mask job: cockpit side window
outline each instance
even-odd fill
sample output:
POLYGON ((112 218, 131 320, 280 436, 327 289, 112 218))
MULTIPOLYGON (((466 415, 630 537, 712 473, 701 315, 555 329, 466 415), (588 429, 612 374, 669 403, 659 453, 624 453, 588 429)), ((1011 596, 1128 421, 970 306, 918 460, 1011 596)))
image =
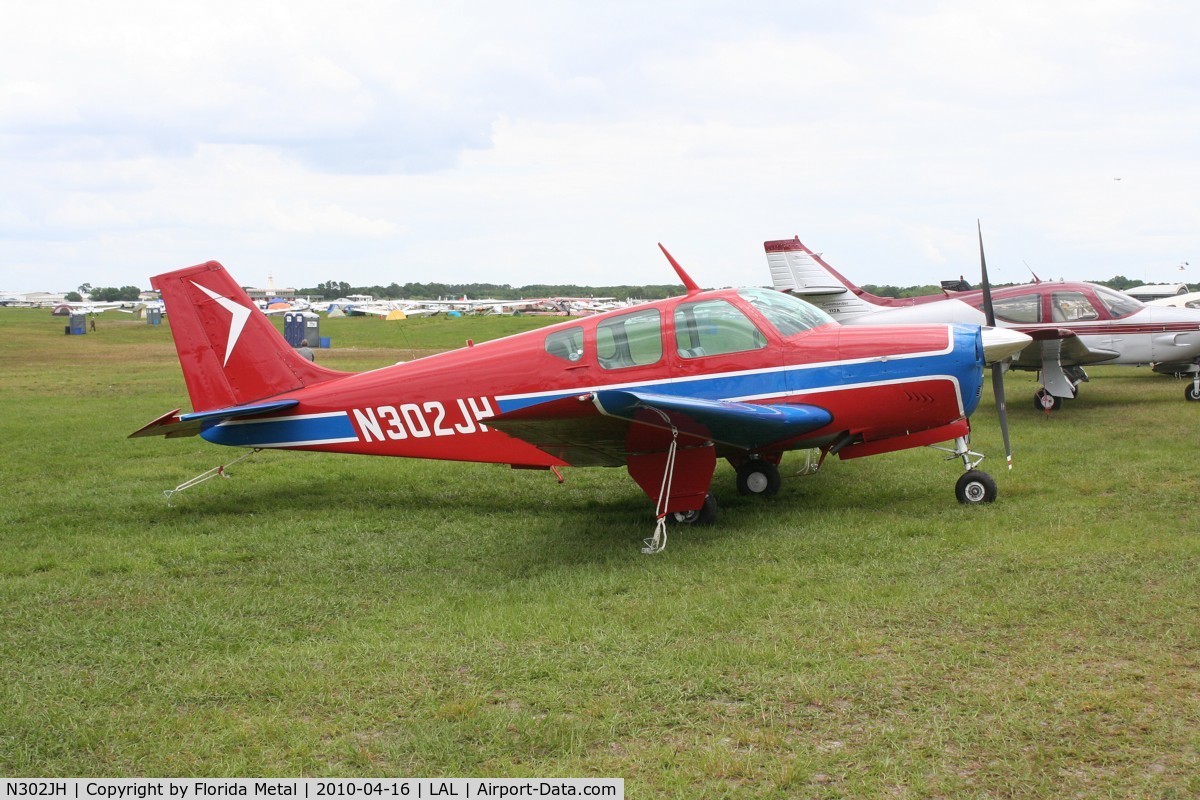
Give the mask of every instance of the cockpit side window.
POLYGON ((653 364, 661 360, 663 352, 662 343, 661 318, 658 309, 647 309, 607 319, 597 325, 596 334, 597 354, 600 366, 605 369, 616 369, 653 364))
POLYGON ((561 359, 571 362, 578 362, 584 356, 584 347, 583 328, 577 326, 554 332, 548 335, 545 341, 545 349, 547 353, 561 359))
POLYGON ((1098 285, 1095 289, 1099 301, 1103 304, 1114 319, 1118 319, 1128 316, 1145 307, 1141 301, 1117 291, 1098 285))
POLYGON ((678 354, 685 359, 748 351, 763 348, 767 343, 766 338, 742 312, 727 301, 720 299, 680 304, 676 309, 674 316, 676 342, 678 354))
POLYGON ((1041 295, 1037 293, 1032 293, 1013 297, 994 300, 993 305, 995 316, 999 319, 1014 323, 1037 323, 1042 321, 1041 306, 1041 295))
POLYGON ((1080 291, 1054 291, 1051 296, 1052 312, 1052 318, 1054 322, 1069 322, 1094 320, 1099 318, 1099 314, 1087 296, 1080 291))
POLYGON ((746 300, 773 325, 782 337, 788 337, 834 321, 828 314, 807 302, 788 294, 773 290, 763 289, 742 289, 737 293, 746 300))

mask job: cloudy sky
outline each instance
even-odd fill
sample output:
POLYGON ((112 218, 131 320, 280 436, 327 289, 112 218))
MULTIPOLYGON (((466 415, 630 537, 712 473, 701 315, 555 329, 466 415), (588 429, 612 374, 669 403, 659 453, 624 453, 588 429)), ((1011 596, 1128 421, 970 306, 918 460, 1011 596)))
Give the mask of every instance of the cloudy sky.
POLYGON ((0 33, 0 290, 19 291, 148 284, 150 274, 218 259, 245 285, 310 286, 329 279, 364 285, 414 281, 605 284, 674 282, 655 244, 662 241, 704 286, 767 282, 762 241, 797 236, 859 283, 919 284, 977 271, 976 218, 982 222, 993 279, 1112 277, 1200 282, 1200 12, 1193 3, 1134 0, 963 2, 571 2, 375 2, 71 2, 8 0, 0 33))

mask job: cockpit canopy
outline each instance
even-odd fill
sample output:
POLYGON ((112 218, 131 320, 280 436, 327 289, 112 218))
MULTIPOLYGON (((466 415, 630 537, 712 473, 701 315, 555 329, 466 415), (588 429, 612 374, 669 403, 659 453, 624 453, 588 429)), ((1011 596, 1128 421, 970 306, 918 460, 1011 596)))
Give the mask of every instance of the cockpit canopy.
MULTIPOLYGON (((673 329, 675 341, 666 343, 678 358, 686 360, 759 350, 767 347, 771 327, 783 339, 835 322, 827 314, 801 299, 774 290, 750 288, 736 291, 737 299, 753 308, 761 317, 751 314, 735 300, 733 292, 707 293, 695 298, 684 298, 674 304, 660 303, 602 317, 595 322, 594 357, 600 367, 607 370, 646 366, 660 362, 664 354, 664 332, 673 329)), ((545 340, 545 352, 568 362, 578 362, 589 356, 584 324, 560 327, 548 333, 545 340)))

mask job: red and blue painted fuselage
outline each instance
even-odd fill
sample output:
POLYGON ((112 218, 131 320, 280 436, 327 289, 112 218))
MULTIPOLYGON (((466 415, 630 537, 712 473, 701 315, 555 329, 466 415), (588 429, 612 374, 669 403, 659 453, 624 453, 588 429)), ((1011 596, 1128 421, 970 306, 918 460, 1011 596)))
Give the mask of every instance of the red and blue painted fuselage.
POLYGON ((363 373, 331 371, 297 356, 218 263, 210 263, 155 277, 152 283, 162 292, 194 411, 165 415, 135 435, 194 435, 222 445, 497 463, 536 468, 624 464, 653 499, 661 499, 651 479, 673 441, 688 455, 669 457, 683 471, 680 490, 665 502, 666 510, 695 508, 698 486, 706 492, 714 458, 777 460, 788 449, 821 448, 847 458, 931 444, 965 436, 980 396, 985 358, 977 325, 842 327, 807 303, 771 290, 752 289, 700 292, 576 320, 363 373))

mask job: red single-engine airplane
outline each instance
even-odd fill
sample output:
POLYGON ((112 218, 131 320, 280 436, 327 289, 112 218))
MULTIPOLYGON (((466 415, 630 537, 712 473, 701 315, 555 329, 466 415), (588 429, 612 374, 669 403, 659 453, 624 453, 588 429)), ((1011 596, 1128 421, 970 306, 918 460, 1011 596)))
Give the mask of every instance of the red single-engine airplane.
POLYGON ((171 411, 131 435, 201 436, 209 442, 246 448, 272 448, 496 463, 552 471, 564 466, 623 466, 655 504, 658 525, 644 552, 658 552, 665 544, 665 520, 708 522, 717 508, 709 492, 717 457, 732 462, 743 494, 773 495, 780 486, 778 466, 785 450, 818 448, 846 459, 951 441, 966 470, 955 490, 961 503, 991 502, 997 494, 994 480, 976 468, 982 457, 968 448, 969 419, 979 402, 984 365, 1007 357, 1030 342, 1021 334, 971 324, 845 328, 805 301, 769 289, 702 291, 663 248, 688 291, 685 296, 604 313, 363 373, 346 373, 325 368, 299 357, 218 262, 210 262, 154 277, 151 284, 163 294, 193 411, 171 411))

